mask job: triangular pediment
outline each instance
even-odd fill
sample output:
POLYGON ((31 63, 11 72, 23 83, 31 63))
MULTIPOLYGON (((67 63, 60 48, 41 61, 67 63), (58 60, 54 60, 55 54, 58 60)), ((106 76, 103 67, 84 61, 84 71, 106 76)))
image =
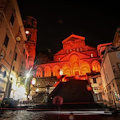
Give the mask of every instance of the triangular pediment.
POLYGON ((64 43, 69 41, 73 41, 80 40, 78 41, 85 40, 85 37, 76 35, 74 34, 71 35, 62 41, 62 43, 64 43))
POLYGON ((63 47, 63 49, 68 49, 75 48, 83 46, 85 46, 85 37, 80 36, 73 34, 71 35, 62 41, 63 47))
POLYGON ((64 56, 59 60, 61 61, 65 61, 69 60, 70 56, 75 55, 76 55, 81 59, 89 58, 91 56, 78 52, 74 51, 64 56))

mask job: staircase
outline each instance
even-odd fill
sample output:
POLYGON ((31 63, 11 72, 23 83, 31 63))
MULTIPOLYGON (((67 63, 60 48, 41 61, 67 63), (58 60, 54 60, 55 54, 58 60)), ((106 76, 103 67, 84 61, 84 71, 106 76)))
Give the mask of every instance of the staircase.
POLYGON ((56 96, 61 96, 63 99, 63 103, 72 103, 70 104, 75 103, 90 103, 94 102, 93 95, 92 96, 92 91, 88 91, 86 86, 88 85, 88 81, 86 80, 80 80, 70 79, 70 80, 66 82, 62 82, 58 84, 58 85, 52 92, 49 96, 48 101, 48 102, 52 102, 52 99, 50 98, 54 98, 56 96))
MULTIPOLYGON (((53 103, 53 98, 56 96, 61 96, 63 99, 63 103, 60 107, 61 110, 69 111, 67 110, 76 111, 74 110, 81 111, 97 111, 95 112, 100 111, 104 111, 102 112, 106 111, 107 107, 104 106, 95 102, 94 101, 93 97, 93 93, 92 91, 88 91, 86 86, 88 85, 88 81, 86 80, 80 80, 70 79, 69 81, 65 82, 60 82, 56 87, 51 93, 48 97, 48 103, 45 105, 36 105, 35 109, 37 110, 42 109, 46 109, 46 108, 51 110, 55 110, 59 108, 59 107, 54 104, 53 103)), ((108 111, 109 113, 109 110, 108 111)))

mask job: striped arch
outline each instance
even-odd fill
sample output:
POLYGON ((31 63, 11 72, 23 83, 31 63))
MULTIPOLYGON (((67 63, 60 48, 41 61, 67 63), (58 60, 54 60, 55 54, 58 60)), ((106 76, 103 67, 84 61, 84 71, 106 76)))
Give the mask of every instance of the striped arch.
POLYGON ((44 76, 46 77, 50 77, 51 75, 51 70, 50 66, 46 66, 44 69, 44 76))
POLYGON ((59 74, 60 66, 58 65, 54 65, 53 68, 53 76, 58 76, 59 74))
POLYGON ((64 64, 62 68, 63 74, 63 75, 70 76, 71 76, 71 73, 70 66, 66 64, 64 64))
POLYGON ((99 61, 95 60, 92 62, 92 71, 99 72, 100 72, 100 65, 99 61))
POLYGON ((80 75, 86 75, 86 73, 90 73, 91 71, 89 63, 85 62, 87 61, 82 61, 80 65, 80 75))
POLYGON ((38 67, 36 70, 36 77, 43 77, 43 68, 42 67, 38 67))
POLYGON ((72 74, 73 76, 78 75, 80 75, 80 71, 79 62, 79 56, 74 54, 74 56, 73 54, 70 58, 70 62, 71 64, 72 74))

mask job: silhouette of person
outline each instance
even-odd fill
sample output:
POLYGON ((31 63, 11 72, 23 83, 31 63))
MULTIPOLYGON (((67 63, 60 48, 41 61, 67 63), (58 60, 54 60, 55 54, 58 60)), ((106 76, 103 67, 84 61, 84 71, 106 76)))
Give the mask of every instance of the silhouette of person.
POLYGON ((75 120, 75 118, 72 112, 71 112, 69 116, 69 120, 75 120))

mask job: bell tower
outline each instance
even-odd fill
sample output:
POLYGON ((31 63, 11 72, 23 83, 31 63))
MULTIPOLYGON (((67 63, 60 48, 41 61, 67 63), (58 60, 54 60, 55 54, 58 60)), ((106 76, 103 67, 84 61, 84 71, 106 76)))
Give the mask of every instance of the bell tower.
POLYGON ((29 56, 28 59, 29 67, 32 67, 34 65, 34 61, 36 54, 36 49, 37 35, 37 21, 34 17, 28 16, 24 19, 26 20, 23 20, 24 27, 26 32, 27 39, 25 43, 26 47, 27 47, 29 56))

